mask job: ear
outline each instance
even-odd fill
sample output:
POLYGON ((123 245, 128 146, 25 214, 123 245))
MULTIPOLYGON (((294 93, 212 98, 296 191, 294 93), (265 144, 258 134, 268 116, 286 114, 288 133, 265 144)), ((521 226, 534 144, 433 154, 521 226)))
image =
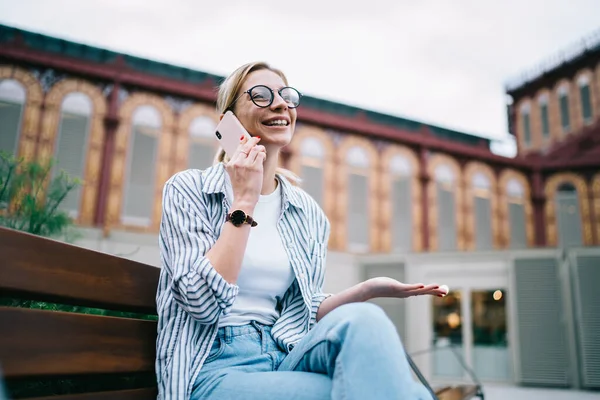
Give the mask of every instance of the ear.
POLYGON ((221 121, 224 116, 224 114, 221 114, 219 117, 219 121, 221 121))

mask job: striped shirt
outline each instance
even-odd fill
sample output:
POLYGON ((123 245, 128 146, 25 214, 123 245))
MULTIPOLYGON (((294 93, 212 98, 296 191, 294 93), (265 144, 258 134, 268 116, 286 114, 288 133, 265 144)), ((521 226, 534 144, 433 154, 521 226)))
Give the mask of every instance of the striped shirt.
MULTIPOLYGON (((236 298, 238 287, 226 281, 214 268, 205 255, 218 239, 231 205, 226 195, 228 182, 224 165, 220 163, 206 170, 187 170, 176 174, 166 182, 163 192, 162 215, 159 238, 162 268, 157 292, 158 328, 156 369, 160 400, 190 399, 192 387, 216 336, 220 316, 229 312, 236 298)), ((272 336, 282 349, 289 351, 314 325, 318 308, 327 295, 322 293, 325 270, 325 259, 330 229, 330 224, 322 210, 308 194, 278 174, 277 178, 282 188, 282 211, 277 227, 296 278, 281 300, 281 313, 272 328, 272 336)))

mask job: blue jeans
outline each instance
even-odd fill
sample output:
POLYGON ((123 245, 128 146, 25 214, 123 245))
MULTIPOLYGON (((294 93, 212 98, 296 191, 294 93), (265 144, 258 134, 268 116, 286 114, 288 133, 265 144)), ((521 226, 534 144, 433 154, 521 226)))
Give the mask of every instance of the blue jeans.
POLYGON ((299 400, 318 399, 431 400, 431 396, 422 384, 414 380, 395 327, 380 308, 370 303, 354 303, 341 306, 329 313, 287 354, 279 348, 272 338, 270 327, 254 323, 245 326, 220 328, 216 339, 194 385, 192 399, 299 400))

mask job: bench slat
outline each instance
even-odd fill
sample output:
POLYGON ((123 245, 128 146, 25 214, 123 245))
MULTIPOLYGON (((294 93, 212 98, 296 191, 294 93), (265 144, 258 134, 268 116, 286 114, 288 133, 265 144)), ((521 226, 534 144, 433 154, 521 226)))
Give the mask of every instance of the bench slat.
POLYGON ((10 295, 45 301, 152 314, 156 313, 155 299, 160 269, 141 263, 9 229, 0 227, 0 292, 10 295))
POLYGON ((66 395, 45 397, 32 398, 28 400, 156 400, 157 396, 157 390, 154 388, 149 388, 145 389, 140 389, 91 393, 87 393, 66 395))
POLYGON ((154 371, 157 322, 150 321, 29 309, 0 307, 0 361, 5 377, 10 378, 32 376, 67 375, 105 373, 130 373, 154 371))

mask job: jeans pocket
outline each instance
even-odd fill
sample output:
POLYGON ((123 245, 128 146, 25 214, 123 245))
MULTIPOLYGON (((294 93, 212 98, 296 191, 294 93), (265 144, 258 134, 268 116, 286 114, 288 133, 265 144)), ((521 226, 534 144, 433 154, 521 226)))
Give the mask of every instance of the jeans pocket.
POLYGON ((209 354, 204 363, 205 364, 209 363, 217 359, 224 352, 225 348, 225 344, 222 338, 218 337, 217 337, 213 343, 209 352, 209 354))

